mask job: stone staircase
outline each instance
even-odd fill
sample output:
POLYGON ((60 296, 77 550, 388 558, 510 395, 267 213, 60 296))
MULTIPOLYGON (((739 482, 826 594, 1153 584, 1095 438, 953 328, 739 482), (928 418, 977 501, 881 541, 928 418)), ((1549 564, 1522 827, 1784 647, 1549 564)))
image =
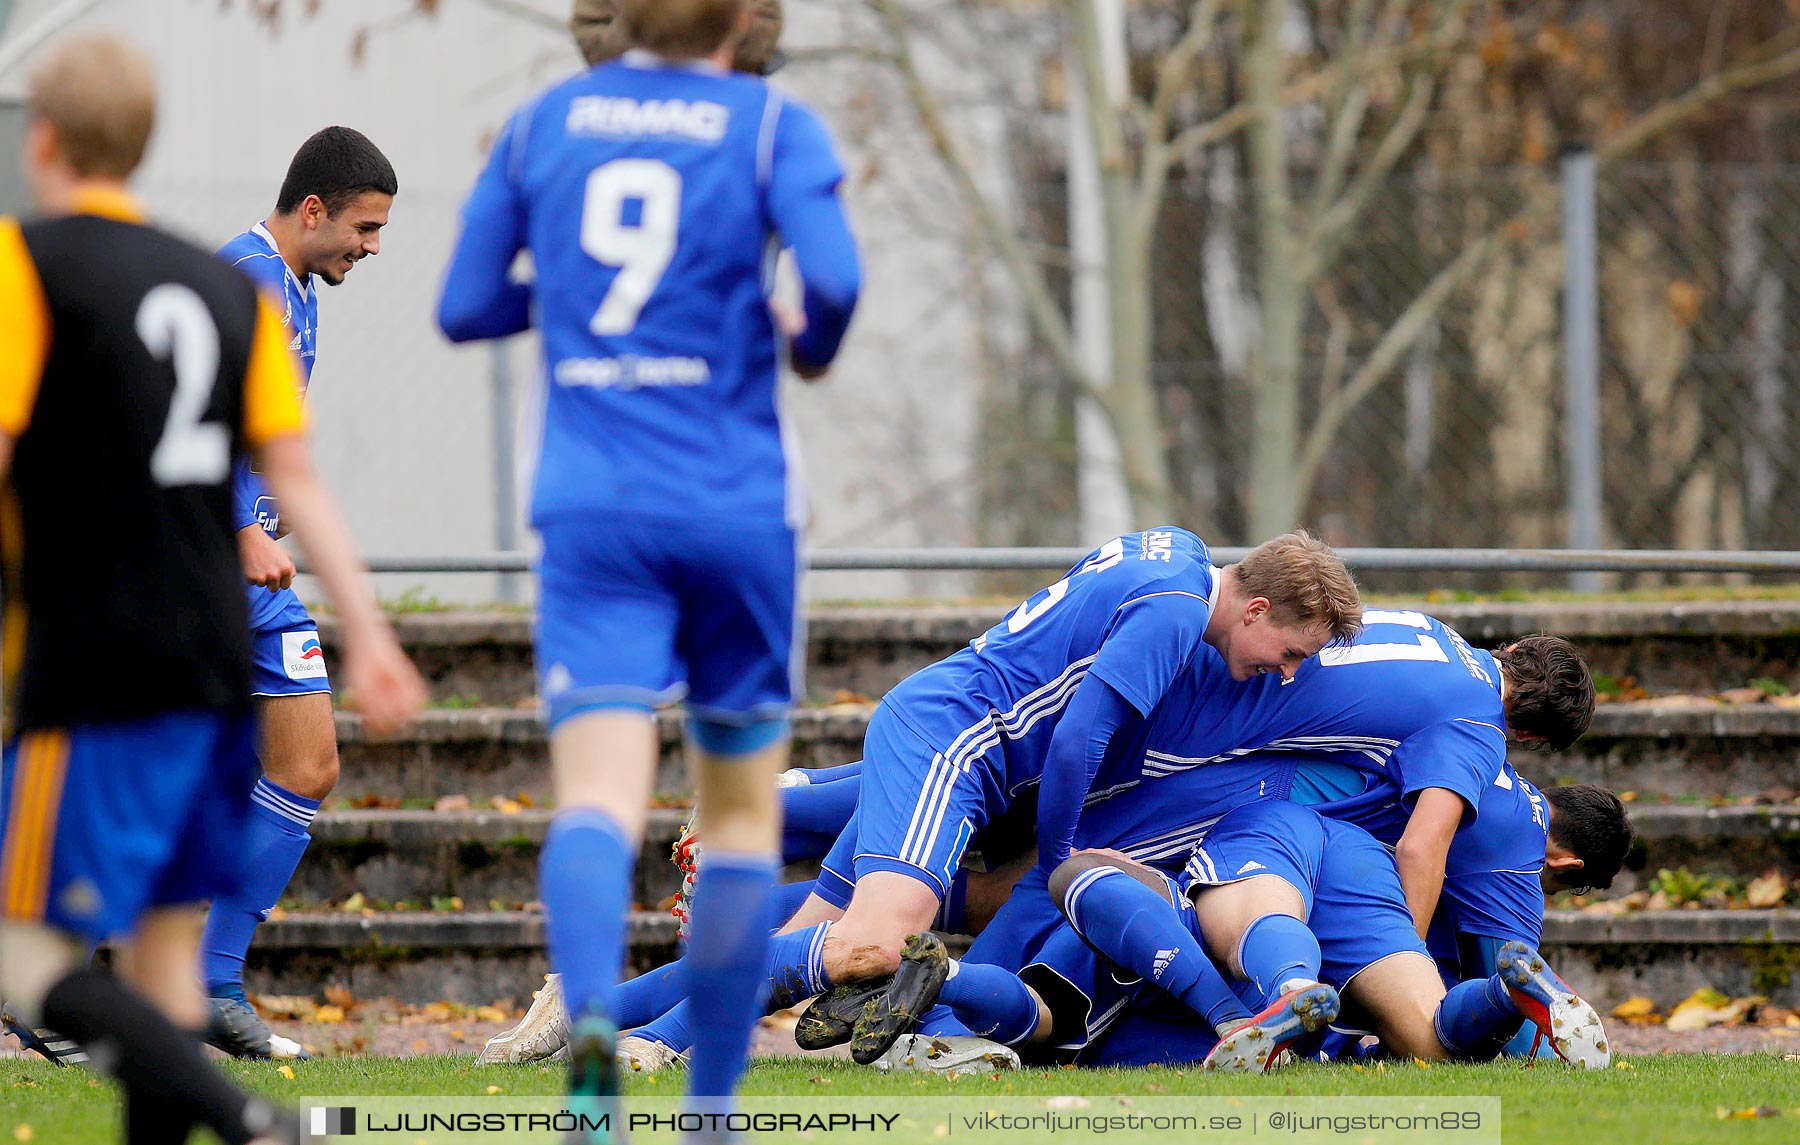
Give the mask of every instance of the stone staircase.
MULTIPOLYGON (((353 714, 339 714, 343 775, 333 806, 314 825, 315 842, 277 917, 261 929, 252 956, 252 988, 275 993, 315 993, 331 982, 346 985, 357 995, 471 1002, 527 997, 545 968, 542 915, 535 910, 535 862, 547 823, 547 744, 532 694, 529 617, 523 613, 451 612, 398 617, 402 640, 430 679, 438 706, 398 739, 372 740, 353 714)), ((1630 893, 1665 866, 1743 881, 1775 869, 1800 882, 1800 704, 1715 702, 1709 695, 1765 677, 1800 692, 1800 601, 1676 604, 1417 604, 1487 647, 1540 630, 1570 637, 1613 684, 1629 678, 1655 698, 1602 704, 1588 737, 1560 756, 1515 752, 1514 765, 1537 782, 1597 782, 1634 794, 1633 817, 1644 843, 1640 869, 1621 878, 1613 896, 1630 893)), ((1800 1003, 1800 910, 1671 909, 1612 914, 1556 909, 1547 922, 1546 944, 1566 978, 1603 1005, 1644 993, 1667 1005, 1702 985, 1800 1003)), ((808 706, 795 719, 795 765, 818 768, 858 759, 872 698, 915 669, 948 655, 999 617, 1002 607, 822 608, 810 616, 808 706)), ((676 889, 668 850, 686 811, 654 809, 639 864, 631 939, 634 965, 655 965, 673 952, 673 920, 655 907, 676 889)), ((664 716, 658 789, 677 798, 687 785, 680 757, 680 716, 664 716)))

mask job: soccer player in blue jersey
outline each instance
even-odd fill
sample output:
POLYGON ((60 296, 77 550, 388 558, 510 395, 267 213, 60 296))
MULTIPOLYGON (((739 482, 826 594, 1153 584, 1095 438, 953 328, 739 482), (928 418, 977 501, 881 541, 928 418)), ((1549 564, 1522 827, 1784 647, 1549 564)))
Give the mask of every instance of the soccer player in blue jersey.
POLYGON ((510 335, 536 323, 543 339, 548 393, 531 510, 543 543, 536 659, 549 722, 558 809, 539 866, 553 965, 561 972, 574 1025, 570 1085, 575 1096, 605 1099, 614 1091, 614 1030, 609 1020, 636 855, 658 751, 652 709, 685 696, 709 854, 696 893, 687 971, 697 1027, 690 1103, 697 1113, 727 1111, 760 1005, 779 829, 773 776, 787 760, 788 711, 798 694, 800 477, 777 398, 781 363, 818 377, 837 354, 861 284, 855 247, 837 192, 843 173, 819 119, 759 80, 726 72, 749 12, 742 0, 627 0, 620 9, 635 50, 545 92, 510 120, 471 196, 438 311, 441 328, 455 341, 510 335), (768 303, 769 275, 782 244, 791 249, 804 292, 804 330, 779 334, 768 303), (532 251, 535 282, 515 283, 508 274, 519 250, 532 251))
MULTIPOLYGON (((1531 942, 1513 940, 1500 947, 1495 975, 1446 990, 1408 912, 1391 855, 1366 830, 1284 800, 1264 800, 1237 807, 1218 820, 1177 881, 1111 852, 1083 852, 1058 872, 1055 889, 1065 913, 1087 942, 1111 961, 1209 1015, 1231 992, 1213 966, 1226 967, 1242 999, 1263 1012, 1221 1034, 1204 1061, 1207 1069, 1260 1072, 1269 1068, 1280 1051, 1339 1016, 1340 998, 1355 1025, 1379 1033, 1388 1049, 1401 1057, 1479 1059, 1494 1056, 1528 1017, 1563 1059, 1592 1069, 1605 1066, 1609 1053, 1598 1015, 1543 965, 1531 942)), ((1584 865, 1584 858, 1553 845, 1539 852, 1532 883, 1540 898, 1584 865)), ((1113 975, 1091 975, 1106 992, 1113 975)), ((1510 774, 1507 790, 1520 790, 1525 782, 1510 774)), ((1533 796, 1542 822, 1543 799, 1533 796)))
POLYGON ((1273 673, 1285 680, 1324 646, 1355 634, 1362 614, 1354 582, 1330 548, 1301 532, 1260 545, 1236 565, 1217 569, 1199 537, 1169 526, 1112 539, 955 655, 912 675, 885 696, 866 732, 861 796, 855 820, 840 837, 814 894, 777 941, 773 962, 779 997, 801 998, 831 990, 829 1011, 847 1010, 873 979, 900 971, 889 993, 898 998, 923 987, 902 945, 936 915, 968 840, 1030 786, 1039 786, 1040 862, 1045 841, 1072 833, 1074 820, 1115 737, 1126 737, 1200 664, 1211 658, 1231 680, 1273 673))
MULTIPOLYGON (((1073 837, 1076 846, 1113 848, 1149 864, 1181 864, 1218 815, 1243 802, 1292 795, 1293 772, 1230 765, 1253 750, 1324 752, 1345 765, 1299 793, 1303 802, 1364 798, 1383 812, 1385 842, 1395 845, 1413 917, 1429 921, 1435 911, 1451 841, 1504 767, 1507 736, 1565 746, 1585 730, 1593 705, 1592 682, 1575 651, 1558 638, 1534 636, 1494 655, 1471 648, 1452 630, 1420 612, 1369 610, 1353 644, 1329 649, 1301 667, 1291 684, 1271 679, 1239 683, 1219 657, 1200 657, 1147 720, 1109 743, 1073 837)), ((1030 964, 1059 921, 1042 864, 1024 878, 969 959, 1016 970, 1030 964)), ((928 982, 956 972, 933 941, 922 938, 909 961, 912 974, 898 977, 879 998, 869 1039, 853 1048, 860 1058, 871 1059, 921 1006, 903 978, 928 982), (903 1019, 891 1024, 880 1015, 892 1009, 903 1019)), ((829 1007, 795 1031, 805 1046, 837 1035, 824 1027, 837 1011, 829 1007)), ((845 867, 839 848, 824 861, 819 887, 829 896, 845 867)), ((951 977, 945 1000, 977 994, 978 973, 960 984, 951 977)), ((1041 826, 1039 856, 1067 854, 1041 826)))
MULTIPOLYGON (((210 1000, 209 1042, 234 1056, 254 1058, 305 1057, 300 1045, 275 1035, 248 1004, 243 985, 244 962, 256 928, 276 904, 310 843, 309 826, 339 774, 330 682, 315 622, 290 586, 297 570, 290 552, 276 541, 290 529, 260 475, 243 459, 234 471, 233 492, 239 551, 248 587, 254 666, 252 692, 258 704, 262 774, 254 794, 255 808, 242 846, 243 871, 238 890, 213 902, 202 945, 202 975, 210 1000)), ((302 384, 309 381, 317 349, 319 284, 340 285, 357 262, 380 251, 380 235, 399 187, 391 164, 375 145, 357 131, 336 125, 317 132, 295 152, 271 215, 223 246, 219 256, 249 275, 282 307, 284 325, 301 365, 302 384)))

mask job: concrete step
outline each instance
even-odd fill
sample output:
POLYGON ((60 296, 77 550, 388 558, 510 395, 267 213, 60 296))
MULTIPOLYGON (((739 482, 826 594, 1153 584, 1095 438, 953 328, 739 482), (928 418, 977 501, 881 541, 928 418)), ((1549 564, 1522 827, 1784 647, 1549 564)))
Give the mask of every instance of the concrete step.
MULTIPOLYGON (((315 996, 327 985, 344 985, 360 998, 391 997, 417 1004, 440 1000, 477 1005, 507 997, 527 1003, 548 969, 543 915, 539 912, 509 911, 459 913, 406 912, 324 913, 291 912, 261 925, 249 957, 246 982, 251 992, 315 996)), ((628 966, 638 974, 675 958, 675 920, 664 911, 635 911, 628 924, 628 966)))
MULTIPOLYGON (((377 740, 366 735, 357 714, 338 712, 337 725, 342 770, 337 792, 352 799, 363 795, 433 801, 445 795, 466 795, 479 805, 495 795, 513 796, 522 791, 541 804, 549 795, 548 743, 540 712, 534 708, 430 709, 399 737, 377 740)), ((804 767, 832 766, 860 759, 863 735, 873 704, 847 704, 798 710, 794 715, 793 764, 804 767)), ((691 790, 682 756, 682 712, 657 713, 663 751, 656 786, 667 793, 691 790)))
MULTIPOLYGON (((1690 698, 1601 705, 1588 735, 1569 752, 1552 755, 1514 749, 1514 765, 1535 782, 1593 782, 1650 796, 1744 796, 1796 787, 1794 759, 1800 748, 1800 707, 1774 703, 1734 705, 1690 698)), ((338 730, 343 769, 339 795, 433 800, 446 795, 466 795, 479 805, 493 796, 524 792, 541 804, 548 796, 547 739, 536 709, 430 710, 397 739, 371 740, 353 713, 339 713, 338 730)), ((806 767, 832 766, 861 758, 863 735, 873 704, 841 704, 795 712, 794 764, 806 767)), ((681 713, 659 713, 663 750, 657 788, 668 793, 689 790, 680 744, 681 713)))
POLYGON ((1790 799, 1800 782, 1793 760, 1800 751, 1800 707, 1785 702, 1727 705, 1699 697, 1671 698, 1600 705, 1587 734, 1568 752, 1545 755, 1515 748, 1512 754, 1515 767, 1535 781, 1589 782, 1642 794, 1704 797, 1786 792, 1790 799))
MULTIPOLYGON (((290 904, 336 904, 359 892, 372 900, 429 904, 433 898, 460 897, 471 910, 490 903, 521 904, 536 899, 536 862, 552 812, 526 808, 513 814, 499 811, 361 810, 325 812, 313 823, 314 842, 283 899, 290 904)), ((1800 803, 1777 806, 1714 806, 1636 803, 1631 818, 1644 847, 1638 870, 1621 873, 1611 897, 1636 891, 1660 869, 1685 867, 1696 872, 1750 878, 1775 868, 1800 884, 1800 803)), ((635 900, 653 907, 678 890, 679 873, 670 860, 670 848, 689 812, 684 809, 652 809, 636 871, 635 900)))
MULTIPOLYGON (((284 902, 307 904, 338 903, 359 892, 370 899, 427 904, 434 898, 458 897, 475 910, 495 900, 512 906, 537 899, 537 861, 552 811, 527 808, 514 814, 497 811, 438 812, 429 810, 379 810, 326 812, 314 820, 313 843, 283 896, 284 902)), ((686 809, 651 809, 636 869, 635 900, 652 908, 677 891, 681 875, 670 859, 670 849, 689 813, 686 809)))
MULTIPOLYGON (((359 997, 391 996, 416 1004, 439 1000, 478 1005, 501 998, 528 999, 546 969, 543 915, 523 912, 440 914, 439 913, 289 914, 263 925, 251 952, 249 986, 254 992, 315 995, 329 984, 344 985, 359 997)), ((1800 1005, 1800 984, 1792 974, 1800 965, 1800 910, 1740 911, 1674 911, 1612 916, 1554 910, 1547 916, 1544 949, 1561 975, 1605 1012, 1631 995, 1642 994, 1667 1007, 1703 985, 1737 996, 1761 992, 1782 1006, 1800 1005)), ((666 914, 637 912, 630 920, 631 966, 640 973, 673 955, 674 923, 666 914)))
MULTIPOLYGON (((1800 600, 1788 601, 1527 603, 1384 602, 1384 607, 1415 607, 1441 618, 1480 646, 1492 647, 1534 632, 1557 633, 1576 642, 1599 675, 1634 678, 1652 693, 1717 692, 1767 675, 1800 692, 1800 600)), ((900 607, 821 607, 809 611, 808 690, 814 702, 828 700, 839 688, 877 697, 913 671, 948 656, 999 619, 1009 605, 997 603, 900 607)), ((407 649, 429 679, 436 699, 488 705, 514 705, 535 692, 531 666, 531 614, 523 611, 457 611, 399 614, 393 621, 407 649)), ((335 623, 328 617, 321 621, 321 635, 335 656, 335 623)))

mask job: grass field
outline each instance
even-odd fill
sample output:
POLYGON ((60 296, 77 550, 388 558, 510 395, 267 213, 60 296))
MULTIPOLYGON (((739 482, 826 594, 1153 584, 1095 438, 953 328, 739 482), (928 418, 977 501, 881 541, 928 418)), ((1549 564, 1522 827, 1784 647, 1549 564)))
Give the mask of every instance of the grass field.
MULTIPOLYGON (((803 1097, 820 1109, 837 1103, 831 1099, 932 1098, 976 1099, 1097 1095, 1133 1096, 1139 1104, 1180 1097, 1498 1097, 1502 1100, 1503 1140, 1511 1145, 1537 1142, 1648 1145, 1670 1142, 1774 1143, 1800 1141, 1800 1063, 1772 1055, 1731 1056, 1686 1054, 1630 1059, 1626 1067, 1591 1073, 1547 1066, 1526 1070, 1515 1064, 1418 1067, 1391 1063, 1380 1069, 1299 1065, 1263 1078, 1224 1077, 1177 1069, 1025 1071, 950 1080, 913 1074, 881 1075, 838 1059, 764 1060, 748 1074, 747 1095, 803 1097), (1739 1114, 1762 1107, 1759 1118, 1739 1114)), ((281 1102, 297 1103, 302 1096, 481 1096, 494 1085, 506 1098, 556 1094, 563 1079, 560 1070, 538 1066, 477 1068, 466 1056, 408 1059, 344 1059, 294 1064, 292 1080, 268 1064, 227 1063, 233 1078, 281 1102)), ((42 1145, 87 1145, 113 1139, 117 1120, 111 1090, 85 1072, 12 1058, 0 1062, 0 1145, 13 1141, 42 1145)), ((679 1074, 662 1081, 640 1080, 631 1093, 671 1098, 680 1088, 679 1074)), ((1430 1138, 1349 1134, 1335 1139, 1377 1145, 1430 1138)), ((957 1133, 963 1140, 995 1139, 975 1133, 957 1133)), ((366 1135, 360 1140, 399 1139, 396 1135, 366 1135)), ((1006 1141, 1038 1139, 1007 1133, 1006 1141)))

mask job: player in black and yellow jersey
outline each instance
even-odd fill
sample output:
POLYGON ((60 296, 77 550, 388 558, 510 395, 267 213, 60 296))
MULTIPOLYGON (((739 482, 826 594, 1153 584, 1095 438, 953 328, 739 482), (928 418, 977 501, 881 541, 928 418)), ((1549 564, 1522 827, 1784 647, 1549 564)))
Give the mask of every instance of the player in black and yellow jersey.
POLYGON ((242 273, 146 224, 123 182, 140 160, 154 119, 155 87, 146 59, 116 37, 88 35, 47 51, 32 76, 25 168, 44 218, 23 224, 0 219, 0 475, 7 479, 0 529, 5 601, 6 743, 0 774, 0 984, 15 1015, 75 1039, 124 1084, 129 1142, 180 1142, 200 1123, 229 1144, 293 1139, 299 1129, 234 1088, 205 1062, 193 1032, 205 1019, 195 967, 202 903, 239 867, 230 860, 256 778, 245 611, 229 490, 232 459, 249 450, 299 524, 297 533, 344 621, 346 682, 372 727, 392 729, 419 709, 424 689, 377 608, 340 517, 308 461, 294 362, 277 315, 242 273), (85 966, 85 945, 114 938, 119 977, 85 966), (134 685, 113 687, 123 670, 134 685))

